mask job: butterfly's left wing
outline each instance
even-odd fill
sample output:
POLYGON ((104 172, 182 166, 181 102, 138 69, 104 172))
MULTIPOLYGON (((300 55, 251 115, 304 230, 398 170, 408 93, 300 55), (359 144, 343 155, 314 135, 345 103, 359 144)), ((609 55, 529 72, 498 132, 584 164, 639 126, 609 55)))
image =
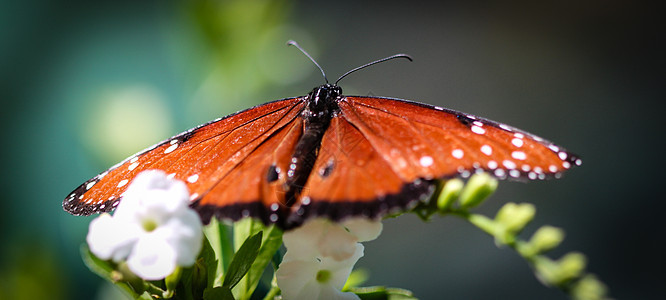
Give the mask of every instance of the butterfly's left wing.
POLYGON ((85 182, 68 195, 63 202, 64 209, 75 215, 89 215, 95 213, 111 211, 119 202, 128 185, 137 174, 145 170, 161 170, 170 176, 185 182, 191 195, 192 205, 199 209, 204 221, 208 221, 213 213, 232 219, 250 216, 268 220, 270 208, 282 206, 279 190, 284 182, 284 176, 270 181, 264 180, 272 167, 287 169, 291 153, 302 132, 302 119, 298 117, 304 107, 303 98, 290 98, 263 104, 208 123, 173 137, 130 157, 117 165, 85 182))

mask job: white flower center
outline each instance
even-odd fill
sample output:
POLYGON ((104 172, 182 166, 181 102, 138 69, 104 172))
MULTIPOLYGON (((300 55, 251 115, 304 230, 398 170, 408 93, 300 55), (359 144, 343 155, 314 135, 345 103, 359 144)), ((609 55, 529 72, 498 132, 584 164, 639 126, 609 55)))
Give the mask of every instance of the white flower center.
POLYGON ((158 226, 157 222, 154 221, 154 220, 147 218, 143 220, 142 221, 142 225, 143 229, 147 232, 151 232, 157 228, 158 226))
POLYGON ((328 270, 319 270, 316 275, 316 281, 322 284, 325 284, 331 279, 332 275, 330 271, 328 270))

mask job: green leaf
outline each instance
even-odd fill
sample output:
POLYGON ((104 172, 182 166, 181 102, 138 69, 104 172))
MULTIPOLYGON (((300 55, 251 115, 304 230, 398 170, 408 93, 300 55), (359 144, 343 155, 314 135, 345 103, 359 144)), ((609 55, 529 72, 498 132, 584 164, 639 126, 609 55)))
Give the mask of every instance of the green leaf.
POLYGON ((229 265, 228 271, 224 276, 222 286, 231 289, 239 282, 248 271, 250 269, 258 254, 262 238, 262 232, 259 232, 246 240, 238 250, 232 259, 229 265))
POLYGON ((418 299, 413 296, 412 292, 408 290, 396 288, 389 288, 381 286, 374 286, 372 287, 368 287, 354 288, 349 290, 359 296, 363 300, 381 300, 388 299, 392 300, 407 299, 418 299))
POLYGON ((235 299, 230 289, 231 288, 226 287, 222 286, 224 287, 218 287, 206 289, 204 292, 203 297, 204 300, 233 300, 235 299))
POLYGON ((225 274, 226 272, 234 252, 231 236, 230 228, 216 220, 215 218, 212 218, 211 223, 204 227, 204 233, 209 242, 211 247, 214 252, 217 263, 216 268, 208 268, 209 276, 209 280, 213 280, 213 286, 217 286, 221 285, 221 277, 216 277, 215 274, 225 274))
POLYGON ((116 271, 116 266, 112 262, 103 260, 94 255, 84 243, 80 248, 80 252, 84 263, 92 272, 96 274, 117 286, 125 293, 129 296, 135 299, 152 299, 149 297, 145 298, 148 294, 142 291, 138 294, 130 284, 124 281, 120 281, 122 277, 119 272, 116 271))
POLYGON ((266 228, 262 222, 258 220, 251 218, 245 218, 235 222, 233 226, 233 240, 234 250, 238 251, 242 244, 250 237, 261 231, 264 231, 266 228))
POLYGON ((203 245, 201 252, 199 255, 197 262, 201 264, 205 269, 206 273, 206 288, 212 287, 215 279, 217 269, 219 266, 217 256, 212 246, 209 242, 207 238, 204 238, 203 245))
POLYGON ((342 291, 347 291, 353 288, 354 288, 358 287, 369 279, 369 272, 363 269, 356 269, 351 272, 344 285, 342 289, 342 291))
POLYGON ((249 299, 256 288, 264 271, 273 258, 273 256, 282 244, 282 231, 275 226, 270 226, 264 229, 263 241, 261 247, 257 256, 246 276, 242 279, 237 288, 240 290, 241 299, 249 299))

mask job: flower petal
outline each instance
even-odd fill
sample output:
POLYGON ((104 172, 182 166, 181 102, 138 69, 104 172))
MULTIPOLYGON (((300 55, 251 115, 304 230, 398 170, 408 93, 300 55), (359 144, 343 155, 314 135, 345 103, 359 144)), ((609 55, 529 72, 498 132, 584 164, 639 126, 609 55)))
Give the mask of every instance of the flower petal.
MULTIPOLYGON (((298 295, 300 295, 309 283, 313 282, 317 272, 319 263, 315 260, 309 261, 294 260, 285 262, 284 259, 276 272, 276 278, 278 285, 282 291, 282 294, 285 299, 298 299, 298 295)), ((305 290, 306 295, 308 292, 314 288, 310 287, 305 290)))
POLYGON ((304 260, 309 259, 313 259, 320 256, 317 245, 318 241, 325 233, 330 225, 330 221, 319 218, 310 220, 298 228, 288 231, 283 234, 283 243, 288 250, 283 259, 283 261, 288 261, 292 259, 300 259, 304 260))
MULTIPOLYGON (((328 287, 321 288, 318 299, 344 300, 353 300, 360 299, 360 297, 352 292, 343 292, 330 286, 326 286, 328 287)), ((302 298, 305 299, 307 298, 302 298)))
POLYGON ((136 227, 126 223, 118 222, 112 217, 107 212, 90 222, 89 231, 86 238, 87 242, 92 253, 98 257, 105 260, 112 259, 116 261, 124 260, 130 253, 134 243, 138 239, 140 232, 136 227))
POLYGON ((322 269, 330 271, 332 276, 329 282, 329 284, 339 290, 342 289, 353 268, 355 264, 364 254, 364 247, 361 243, 356 243, 355 251, 353 253, 349 258, 341 261, 337 261, 331 258, 323 258, 321 261, 320 269, 322 269))
POLYGON ((351 233, 357 237, 359 242, 370 241, 376 239, 381 233, 383 226, 380 220, 375 221, 365 218, 351 218, 341 224, 348 229, 350 233, 351 233))
POLYGON ((347 259, 353 255, 357 244, 357 238, 338 224, 332 223, 326 228, 326 232, 320 236, 317 245, 318 250, 321 255, 325 257, 331 257, 339 261, 347 259))
POLYGON ((127 261, 128 266, 130 270, 140 277, 149 280, 156 280, 163 279, 174 271, 176 267, 176 250, 163 239, 156 235, 147 235, 140 239, 135 245, 127 261))
POLYGON ((176 250, 177 256, 176 261, 178 265, 187 267, 194 264, 203 244, 203 234, 201 221, 197 213, 190 209, 187 209, 175 216, 162 226, 170 231, 171 235, 165 237, 165 240, 176 250))

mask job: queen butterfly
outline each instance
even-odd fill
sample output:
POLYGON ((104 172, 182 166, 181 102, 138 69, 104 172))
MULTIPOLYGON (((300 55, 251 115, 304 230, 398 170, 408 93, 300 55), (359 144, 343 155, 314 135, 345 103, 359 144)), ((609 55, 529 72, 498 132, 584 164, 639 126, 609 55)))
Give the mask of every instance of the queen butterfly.
MULTIPOLYGON (((472 115, 436 106, 398 99, 380 97, 344 96, 337 83, 348 74, 373 64, 395 58, 412 58, 399 54, 358 67, 344 74, 333 84, 327 83, 315 88, 305 96, 273 101, 217 119, 172 137, 130 157, 82 184, 67 196, 63 202, 64 209, 75 216, 111 211, 119 202, 129 182, 141 171, 152 169, 164 170, 171 177, 185 181, 191 193, 191 206, 198 211, 203 221, 207 222, 214 216, 223 219, 237 220, 246 217, 252 217, 287 228, 298 226, 311 217, 321 216, 336 221, 353 216, 380 217, 390 212, 407 208, 432 194, 437 180, 459 176, 466 177, 477 171, 486 171, 500 179, 509 178, 534 180, 560 176, 563 171, 582 162, 577 156, 546 140, 516 128, 472 115)), ((320 66, 295 43, 290 41, 312 60, 327 78, 320 66)))

